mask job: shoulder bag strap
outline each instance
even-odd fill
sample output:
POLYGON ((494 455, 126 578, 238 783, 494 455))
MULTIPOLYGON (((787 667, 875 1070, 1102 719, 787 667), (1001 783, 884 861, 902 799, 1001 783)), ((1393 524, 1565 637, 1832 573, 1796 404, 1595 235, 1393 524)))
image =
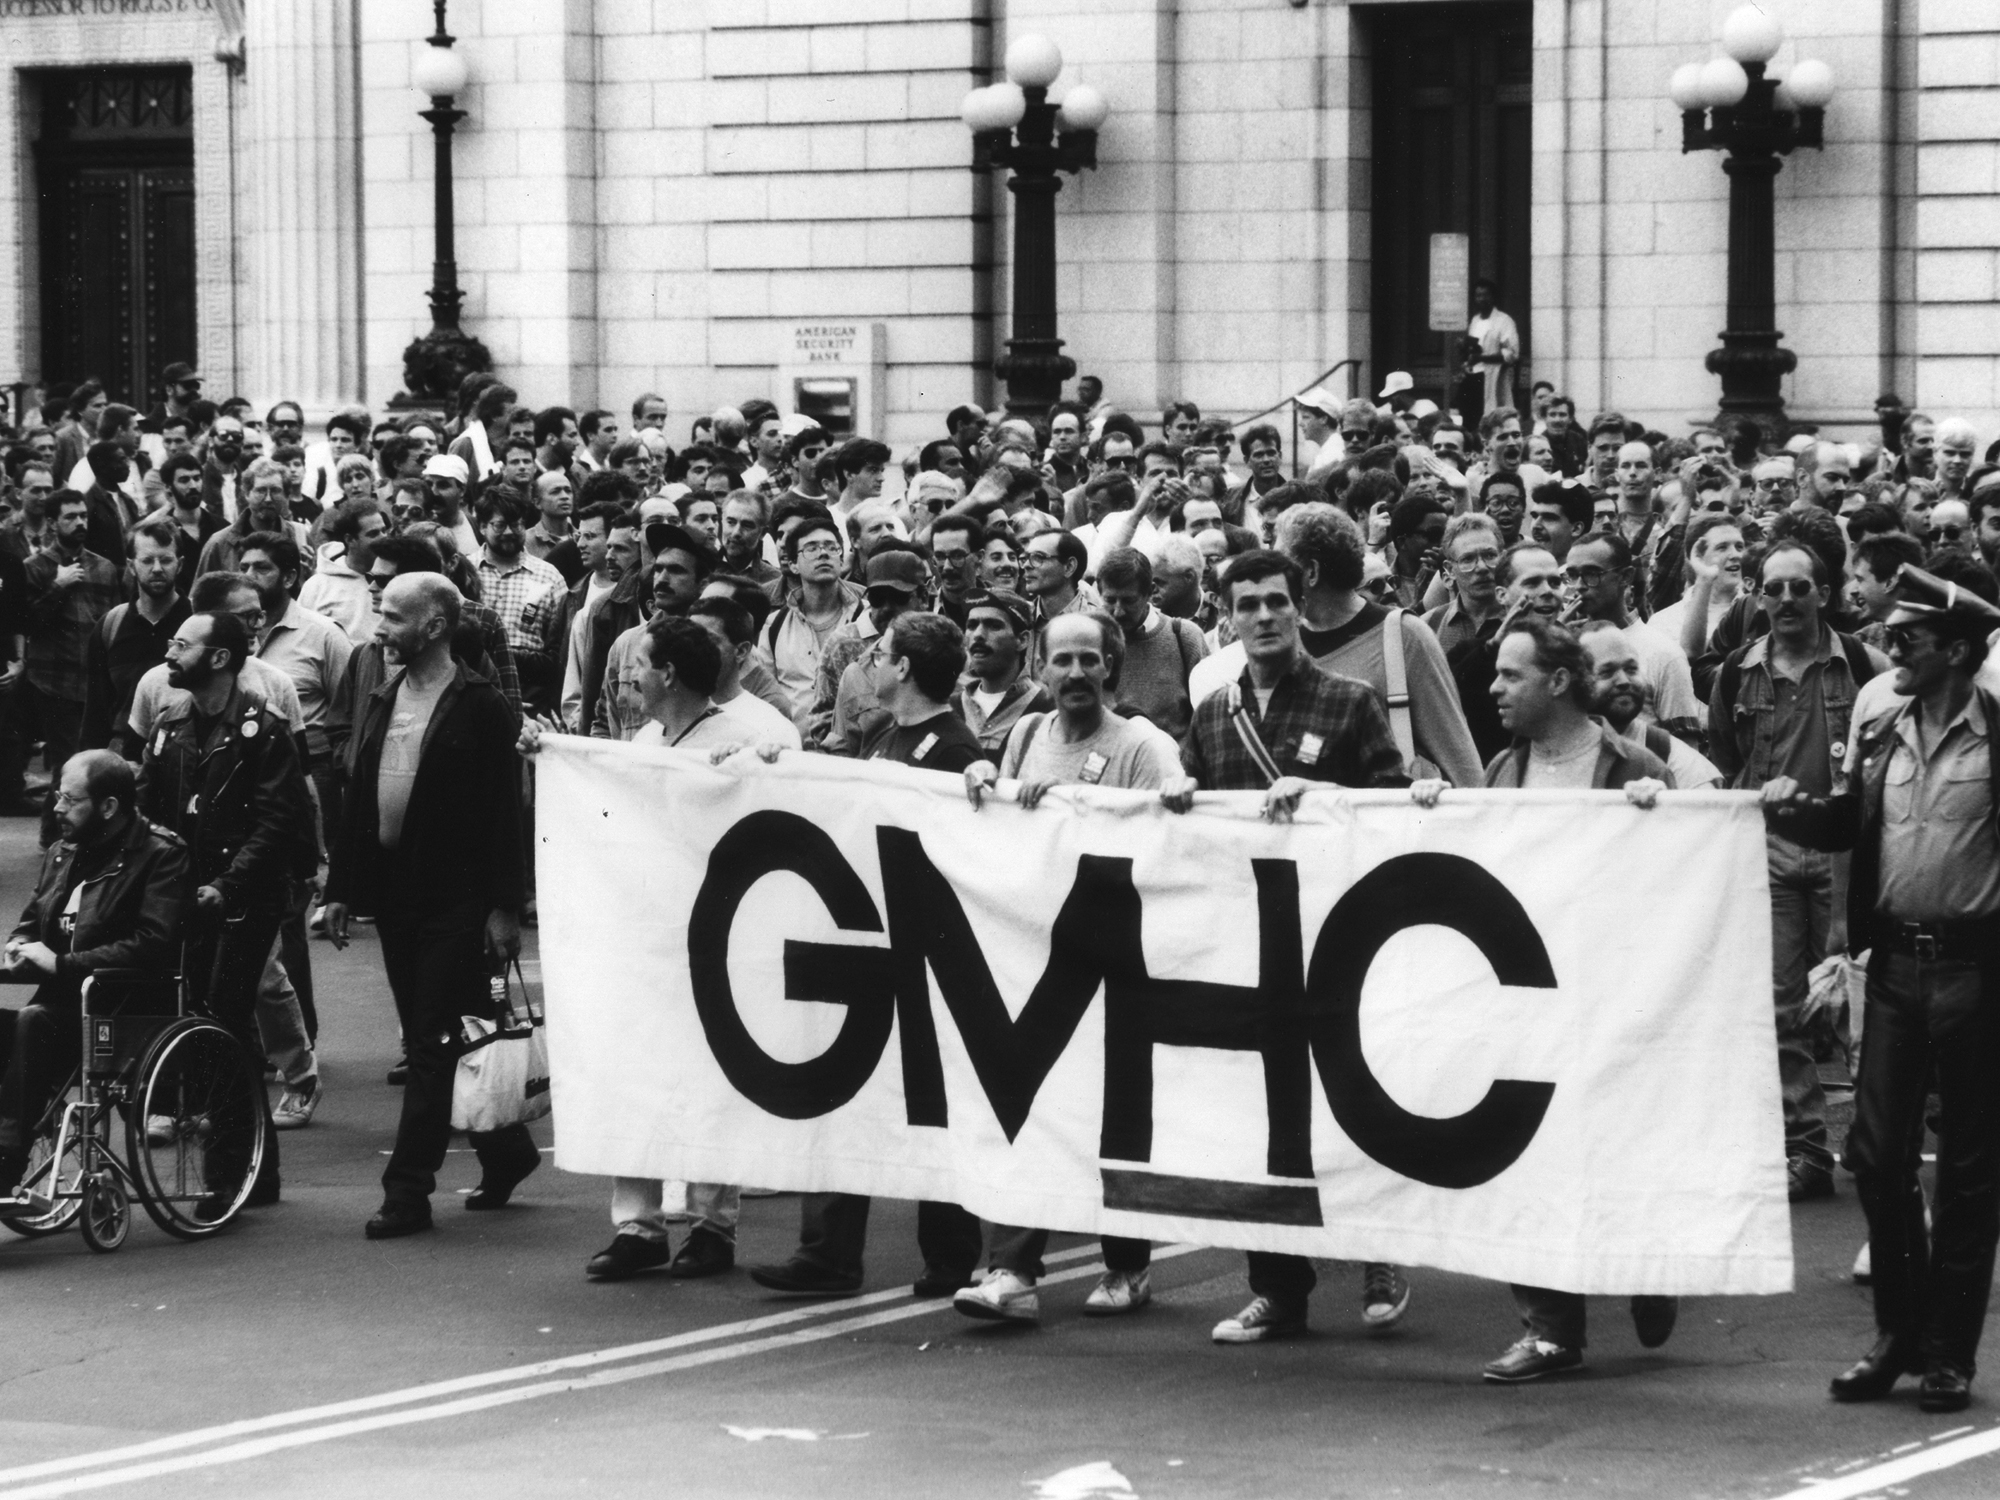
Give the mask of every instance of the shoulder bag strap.
POLYGON ((1231 684, 1227 690, 1228 710, 1232 726, 1268 786, 1279 778, 1281 771, 1250 716, 1237 684, 1231 684))
POLYGON ((1404 640, 1402 633, 1403 609, 1396 608, 1389 611, 1383 625, 1383 651, 1387 709, 1393 736, 1406 769, 1416 760, 1411 714, 1404 640))

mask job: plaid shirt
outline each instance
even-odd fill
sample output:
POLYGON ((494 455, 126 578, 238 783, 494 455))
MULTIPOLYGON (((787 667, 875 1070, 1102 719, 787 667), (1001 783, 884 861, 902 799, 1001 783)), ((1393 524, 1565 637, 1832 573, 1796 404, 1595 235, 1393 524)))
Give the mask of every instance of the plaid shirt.
POLYGON ((1408 785, 1386 711, 1370 686, 1357 680, 1322 672, 1302 653, 1273 689, 1268 708, 1260 714, 1248 667, 1233 687, 1213 693, 1199 705, 1181 751, 1184 768, 1204 790, 1262 790, 1271 783, 1231 722, 1232 701, 1238 701, 1282 774, 1358 788, 1408 785))
POLYGON ((562 615, 567 586, 559 570, 524 550, 511 566, 504 567, 483 554, 476 567, 482 601, 494 609, 500 617, 518 664, 552 660, 552 640, 562 615))
POLYGON ((122 600, 122 570, 118 565, 86 549, 78 556, 85 573, 80 583, 65 589, 54 588, 54 577, 64 561, 56 551, 38 552, 24 563, 27 596, 24 669, 27 680, 50 697, 82 704, 87 701, 89 677, 87 662, 90 637, 101 618, 122 600))

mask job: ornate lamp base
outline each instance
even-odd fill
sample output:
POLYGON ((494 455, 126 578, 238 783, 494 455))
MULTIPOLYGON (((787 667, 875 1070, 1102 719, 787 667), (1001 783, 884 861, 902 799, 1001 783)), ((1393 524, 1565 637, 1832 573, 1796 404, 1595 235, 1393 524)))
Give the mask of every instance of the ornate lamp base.
POLYGON ((484 344, 455 327, 434 327, 429 334, 412 342, 403 353, 406 391, 393 398, 390 404, 399 409, 422 407, 449 410, 456 401, 459 385, 467 374, 492 369, 492 358, 484 344))

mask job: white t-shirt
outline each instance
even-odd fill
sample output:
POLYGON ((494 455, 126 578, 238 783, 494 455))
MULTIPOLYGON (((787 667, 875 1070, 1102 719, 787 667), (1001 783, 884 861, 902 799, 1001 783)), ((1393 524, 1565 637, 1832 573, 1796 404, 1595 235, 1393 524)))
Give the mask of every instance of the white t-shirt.
POLYGON ((1001 776, 1059 784, 1089 784, 1121 788, 1158 789, 1182 772, 1175 740, 1145 720, 1125 719, 1107 710, 1098 730, 1086 740, 1069 742, 1057 739, 1055 713, 1025 716, 1011 732, 1003 756, 1001 776))
MULTIPOLYGON (((757 743, 756 737, 743 720, 718 708, 684 730, 672 744, 673 748, 711 750, 757 743)), ((649 719, 632 735, 631 744, 665 748, 668 743, 663 727, 658 721, 649 719)))
POLYGON ((1702 708, 1695 695, 1688 658, 1677 642, 1645 622, 1631 620, 1620 629, 1639 663, 1641 675, 1650 690, 1650 705, 1655 718, 1662 722, 1681 720, 1704 723, 1702 708))
POLYGON ((803 749, 802 738, 796 726, 789 717, 755 694, 740 690, 736 697, 717 705, 726 716, 739 723, 753 734, 758 745, 775 744, 795 750, 803 749))
MULTIPOLYGON (((242 688, 262 698, 273 711, 284 717, 294 736, 304 733, 305 720, 294 680, 287 672, 255 656, 244 660, 239 679, 242 688)), ((150 740, 162 713, 192 698, 187 690, 173 687, 168 682, 168 666, 163 662, 149 669, 136 684, 127 722, 138 740, 150 740)))
POLYGON ((1594 733, 1576 750, 1561 756, 1546 754, 1539 742, 1531 747, 1522 783, 1523 789, 1591 789, 1603 741, 1594 733))
POLYGON ((377 777, 378 843, 385 849, 398 849, 409 798, 418 772, 423 740, 449 677, 427 692, 419 690, 405 674, 396 688, 389 723, 385 733, 377 777))

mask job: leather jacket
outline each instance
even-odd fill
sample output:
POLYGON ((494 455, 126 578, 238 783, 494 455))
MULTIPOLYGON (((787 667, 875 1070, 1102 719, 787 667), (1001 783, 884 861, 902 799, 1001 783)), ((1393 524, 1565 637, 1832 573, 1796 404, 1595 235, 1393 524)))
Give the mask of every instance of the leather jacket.
POLYGON ((173 706, 162 715, 145 752, 139 776, 138 804, 141 814, 179 834, 188 843, 194 884, 214 885, 222 894, 228 914, 286 907, 293 879, 311 875, 317 856, 312 803, 297 749, 284 718, 240 684, 204 738, 198 729, 191 698, 173 706))
POLYGON ((45 853, 37 885, 12 934, 13 941, 46 943, 59 948, 56 979, 77 981, 103 969, 143 969, 168 974, 178 970, 182 914, 189 891, 187 848, 178 836, 135 816, 123 836, 104 845, 80 846, 65 841, 52 844, 45 853), (50 939, 60 935, 72 890, 77 891, 76 909, 65 952, 50 939))

